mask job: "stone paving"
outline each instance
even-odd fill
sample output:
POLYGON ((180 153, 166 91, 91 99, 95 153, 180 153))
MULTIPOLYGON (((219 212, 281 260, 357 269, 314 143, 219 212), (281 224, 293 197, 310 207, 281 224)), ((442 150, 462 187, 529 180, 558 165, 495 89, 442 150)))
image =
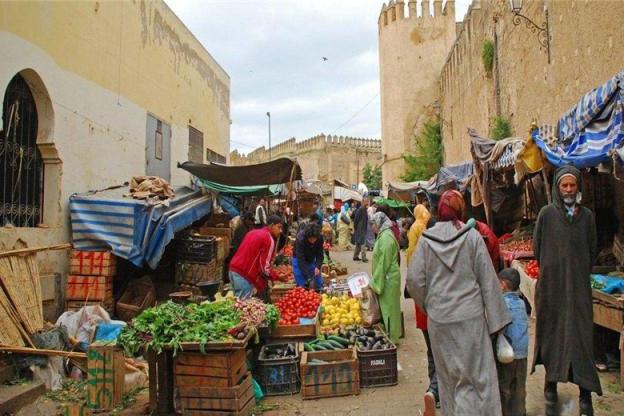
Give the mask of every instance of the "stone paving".
MULTIPOLYGON (((402 369, 399 373, 399 382, 398 386, 362 389, 360 396, 352 396, 304 401, 300 394, 292 397, 282 396, 268 398, 262 403, 267 407, 276 405, 276 410, 266 411, 265 415, 277 416, 324 415, 374 416, 379 415, 408 415, 412 416, 421 415, 424 410, 422 399, 428 385, 426 353, 426 346, 421 332, 415 328, 414 308, 413 301, 402 299, 402 308, 405 318, 406 336, 399 348, 399 362, 402 369)), ((620 389, 617 373, 601 373, 600 377, 604 393, 602 397, 594 396, 595 416, 624 416, 624 394, 620 389)), ((540 365, 534 375, 529 375, 527 381, 527 416, 544 415, 543 387, 544 371, 540 365)), ((576 386, 568 384, 560 385, 559 390, 561 409, 560 415, 578 415, 578 391, 576 386)), ((358 271, 366 271, 370 273, 371 263, 352 262, 352 252, 334 252, 331 257, 348 266, 350 273, 358 271)), ((405 279, 405 261, 402 261, 402 275, 405 279)), ((533 340, 534 321, 531 321, 531 340, 533 340)))

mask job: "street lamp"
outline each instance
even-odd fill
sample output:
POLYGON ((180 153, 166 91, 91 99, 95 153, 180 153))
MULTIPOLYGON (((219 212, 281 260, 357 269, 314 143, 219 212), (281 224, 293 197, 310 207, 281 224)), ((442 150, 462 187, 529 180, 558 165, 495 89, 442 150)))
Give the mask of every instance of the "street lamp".
POLYGON ((266 114, 268 118, 268 129, 269 147, 269 160, 270 162, 272 158, 271 153, 271 116, 270 112, 267 112, 266 114))
POLYGON ((544 3, 545 21, 540 26, 526 16, 520 13, 524 2, 521 0, 510 0, 511 11, 514 15, 512 21, 515 26, 520 25, 523 21, 528 29, 537 34, 538 41, 542 47, 546 48, 548 60, 549 65, 550 63, 550 38, 548 21, 548 9, 546 3, 544 3))

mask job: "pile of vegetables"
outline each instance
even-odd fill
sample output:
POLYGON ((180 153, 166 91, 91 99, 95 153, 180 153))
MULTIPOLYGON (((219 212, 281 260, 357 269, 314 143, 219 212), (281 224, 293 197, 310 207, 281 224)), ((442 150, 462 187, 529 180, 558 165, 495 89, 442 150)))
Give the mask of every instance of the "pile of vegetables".
POLYGON ((297 356, 296 348, 294 343, 289 343, 287 344, 277 344, 264 346, 260 354, 260 359, 274 360, 297 356))
MULTIPOLYGON (((235 308, 235 303, 231 298, 222 301, 209 303, 181 305, 170 301, 144 311, 122 330, 117 343, 123 348, 126 354, 131 356, 135 355, 144 347, 149 350, 159 353, 167 348, 173 350, 174 354, 181 348, 181 342, 198 342, 203 353, 205 344, 215 341, 222 341, 235 339, 229 331, 241 325, 241 311, 235 308)), ((244 339, 245 333, 241 336, 239 331, 236 336, 244 339)))
POLYGON ((340 329, 334 333, 325 333, 314 340, 304 344, 304 350, 310 352, 316 351, 335 350, 345 349, 354 346, 360 351, 364 351, 381 350, 394 348, 394 346, 383 332, 379 330, 369 329, 361 327, 351 326, 347 328, 340 329))
POLYGON ((512 252, 532 252, 533 250, 532 244, 532 240, 520 240, 507 242, 500 245, 500 250, 512 252))
POLYGON ((257 327, 264 325, 271 327, 274 327, 277 323, 279 319, 279 310, 273 305, 269 305, 265 304, 260 300, 256 298, 249 298, 244 300, 236 299, 234 306, 241 313, 240 320, 242 325, 257 327))
POLYGON ((281 264, 283 265, 275 266, 274 269, 276 273, 280 278, 280 280, 286 282, 290 281, 294 281, 294 275, 292 267, 290 264, 281 264))
POLYGON ((291 258, 281 253, 275 257, 274 264, 276 266, 290 265, 291 263, 291 258))
POLYGON ((287 245, 282 249, 281 254, 282 254, 287 257, 293 257, 293 252, 294 254, 293 248, 291 245, 287 245))
POLYGON ((279 325, 295 325, 299 324, 299 318, 314 318, 316 314, 321 301, 321 296, 313 290, 308 290, 298 287, 289 291, 274 304, 278 309, 280 314, 279 325))
POLYGON ((360 302, 358 299, 349 297, 347 295, 331 296, 323 293, 321 303, 323 312, 321 322, 321 327, 325 329, 348 326, 351 325, 358 325, 362 323, 361 308, 360 302))
POLYGON ((527 275, 531 278, 536 279, 538 279, 540 271, 539 266, 537 260, 530 260, 525 267, 525 271, 527 275))

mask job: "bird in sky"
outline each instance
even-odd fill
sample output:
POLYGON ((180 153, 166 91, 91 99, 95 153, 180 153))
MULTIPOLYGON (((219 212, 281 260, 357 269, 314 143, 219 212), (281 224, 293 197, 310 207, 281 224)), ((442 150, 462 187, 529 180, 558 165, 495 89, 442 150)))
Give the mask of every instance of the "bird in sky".
POLYGON ((328 58, 326 57, 322 57, 323 61, 328 61, 328 58))

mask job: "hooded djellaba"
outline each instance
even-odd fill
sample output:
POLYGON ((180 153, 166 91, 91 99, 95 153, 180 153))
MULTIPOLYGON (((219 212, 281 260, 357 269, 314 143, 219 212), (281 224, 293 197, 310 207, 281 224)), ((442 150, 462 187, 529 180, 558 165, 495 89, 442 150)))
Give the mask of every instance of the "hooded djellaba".
POLYGON ((597 242, 594 215, 588 208, 580 206, 582 179, 579 170, 571 166, 563 166, 555 172, 552 190, 553 203, 546 206, 539 213, 533 236, 533 248, 540 267, 540 278, 537 282, 535 298, 536 306, 536 337, 532 373, 536 365, 543 364, 546 370, 546 387, 545 392, 547 407, 551 407, 553 412, 557 401, 556 382, 573 382, 581 388, 581 413, 591 415, 591 391, 602 394, 600 383, 594 364, 593 343, 593 315, 590 276, 592 265, 597 255, 597 242), (560 184, 566 176, 576 178, 577 195, 561 195, 560 184))
POLYGON ((428 315, 428 329, 437 373, 442 414, 449 416, 479 415, 484 416, 500 416, 502 412, 494 352, 490 336, 502 330, 510 321, 503 297, 487 248, 479 232, 472 227, 461 222, 465 206, 462 194, 453 190, 444 192, 439 203, 437 224, 423 233, 408 267, 407 288, 415 303, 428 315))

